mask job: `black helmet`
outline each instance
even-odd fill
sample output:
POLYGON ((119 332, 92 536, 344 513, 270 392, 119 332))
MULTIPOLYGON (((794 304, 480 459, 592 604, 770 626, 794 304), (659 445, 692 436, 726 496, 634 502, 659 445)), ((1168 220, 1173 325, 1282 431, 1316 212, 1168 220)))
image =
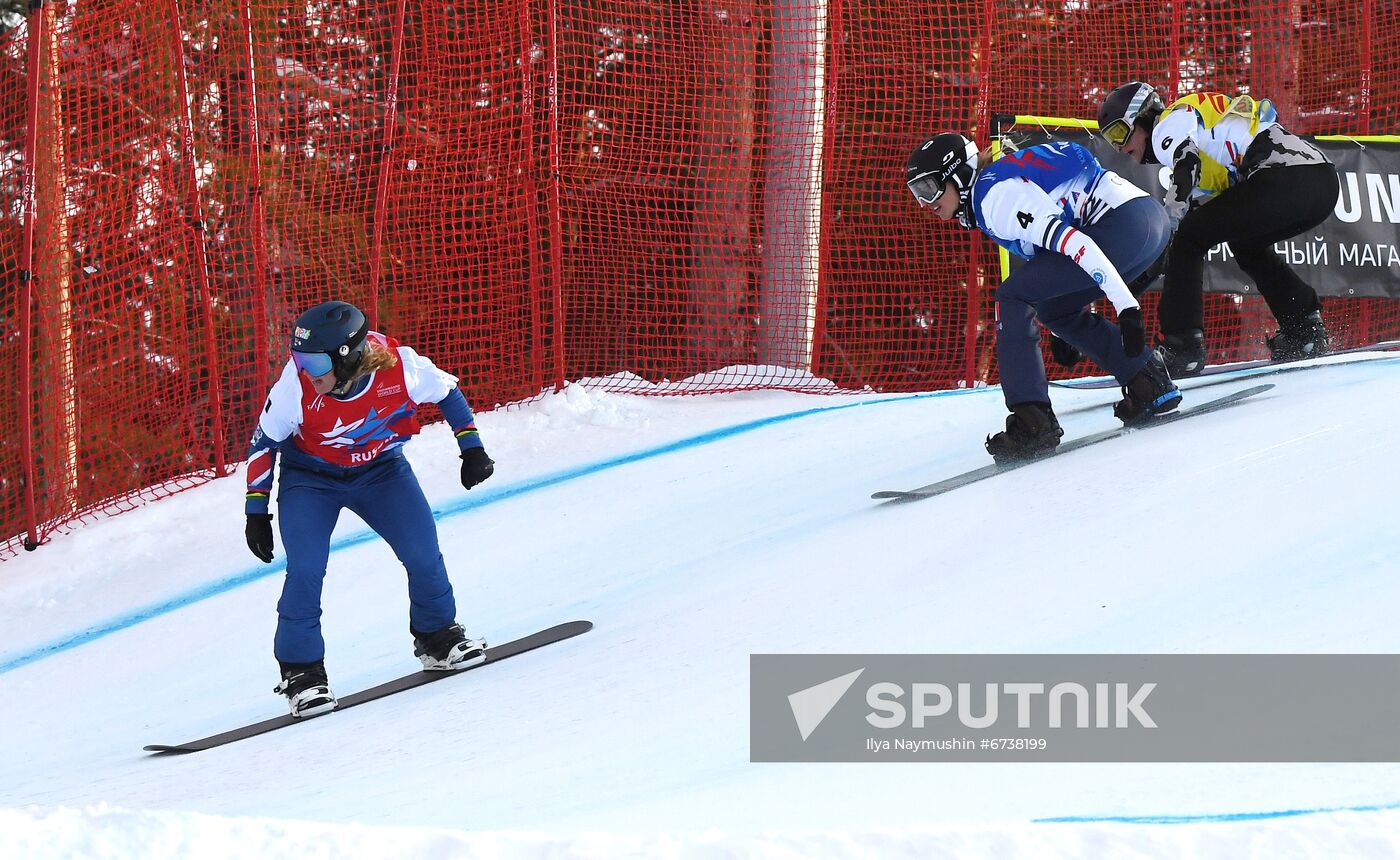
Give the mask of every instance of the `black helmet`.
POLYGON ((944 192, 946 182, 953 181, 959 196, 958 220, 966 227, 972 227, 968 202, 977 167, 978 151, 973 141, 958 133, 942 133, 922 142, 909 157, 906 168, 906 185, 920 203, 927 205, 934 203, 944 192))
POLYGON ((331 301, 316 306, 302 313, 296 320, 291 346, 294 360, 298 368, 313 376, 321 376, 333 369, 338 384, 349 380, 358 368, 363 357, 368 329, 368 320, 357 307, 342 301, 331 301))
POLYGON ((1116 149, 1121 149, 1131 135, 1134 127, 1140 127, 1150 133, 1158 118, 1165 108, 1163 100, 1151 85, 1138 81, 1132 81, 1116 88, 1105 98, 1098 111, 1099 131, 1106 141, 1116 149))

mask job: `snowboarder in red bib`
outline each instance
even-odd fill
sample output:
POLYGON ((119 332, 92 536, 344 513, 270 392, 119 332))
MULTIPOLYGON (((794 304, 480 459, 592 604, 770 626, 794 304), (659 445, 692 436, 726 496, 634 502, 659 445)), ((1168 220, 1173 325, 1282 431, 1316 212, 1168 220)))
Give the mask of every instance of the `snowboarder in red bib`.
POLYGON ((341 509, 350 509, 386 540, 408 572, 410 630, 416 654, 428 670, 456 670, 485 661, 485 641, 468 637, 457 623, 455 599, 439 547, 434 516, 401 448, 421 428, 415 414, 420 403, 436 403, 456 436, 461 453, 461 483, 468 490, 491 476, 495 464, 484 451, 471 408, 453 376, 393 338, 370 330, 365 315, 351 304, 334 300, 309 309, 295 321, 289 359, 269 393, 250 444, 245 512, 247 546, 264 563, 272 560, 274 546, 269 505, 276 459, 283 459, 278 492, 279 529, 287 561, 274 644, 282 680, 274 691, 286 695, 292 716, 310 716, 337 706, 327 680, 320 622, 322 585, 327 569, 331 535, 341 509))

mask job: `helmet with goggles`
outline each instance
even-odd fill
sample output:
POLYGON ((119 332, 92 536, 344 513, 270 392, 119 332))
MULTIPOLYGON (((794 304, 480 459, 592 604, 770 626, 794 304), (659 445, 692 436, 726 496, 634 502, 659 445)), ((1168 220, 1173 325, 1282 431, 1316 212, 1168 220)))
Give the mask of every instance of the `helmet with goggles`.
POLYGON ((1166 108, 1162 99, 1151 85, 1138 81, 1132 81, 1116 88, 1105 98, 1098 111, 1099 132, 1104 139, 1116 149, 1121 150, 1131 136, 1134 129, 1139 127, 1150 133, 1158 118, 1166 108))
POLYGON ((952 182, 959 198, 958 216, 964 226, 972 227, 968 214, 968 201, 976 174, 978 155, 977 145, 964 135, 956 133, 942 133, 922 142, 909 157, 906 167, 906 185, 921 205, 931 205, 937 202, 945 192, 948 182, 952 182))
POLYGON ((357 307, 342 301, 331 301, 316 306, 302 313, 294 324, 291 348, 293 361, 300 370, 314 378, 334 371, 337 382, 343 384, 355 374, 363 358, 368 330, 368 320, 357 307))

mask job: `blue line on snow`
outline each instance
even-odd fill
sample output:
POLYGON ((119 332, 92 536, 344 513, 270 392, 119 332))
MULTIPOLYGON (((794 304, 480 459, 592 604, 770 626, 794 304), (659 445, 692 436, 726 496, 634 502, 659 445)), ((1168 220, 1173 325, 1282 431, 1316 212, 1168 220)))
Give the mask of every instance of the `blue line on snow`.
POLYGON ((1374 812, 1400 809, 1400 802, 1384 804, 1252 812, 1187 815, 1103 816, 1070 816, 1034 819, 1032 823, 1114 823, 1163 825, 1209 823, 1226 823, 1344 812, 1374 812))
MULTIPOLYGON (((994 388, 981 387, 906 395, 813 408, 746 422, 541 477, 517 484, 472 494, 433 512, 438 520, 501 501, 632 463, 712 443, 781 423, 813 416, 864 407, 998 390, 994 388)), ((258 566, 99 623, 5 659, 0 664, 1 675, 46 657, 54 655, 286 570, 284 558, 266 566, 258 566)), ((332 541, 331 553, 379 538, 372 530, 366 530, 332 541)))

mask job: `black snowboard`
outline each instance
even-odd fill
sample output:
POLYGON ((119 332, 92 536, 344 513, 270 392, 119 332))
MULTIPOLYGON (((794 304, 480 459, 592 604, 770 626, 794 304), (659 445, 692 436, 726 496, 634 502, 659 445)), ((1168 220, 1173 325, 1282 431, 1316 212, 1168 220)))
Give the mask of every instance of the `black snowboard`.
POLYGON ((925 499, 1058 456, 1112 439, 1170 424, 1194 416, 1217 411, 1274 388, 1273 384, 1267 383, 1239 391, 1187 408, 1165 414, 1132 426, 1112 428, 1070 440, 1036 458, 988 465, 912 490, 903 491, 889 490, 873 493, 871 499, 886 500, 892 503, 903 503, 925 499))
MULTIPOLYGON (((461 674, 554 643, 579 635, 593 628, 592 621, 573 621, 552 627, 504 644, 487 648, 485 662, 457 671, 419 671, 340 698, 334 713, 399 692, 461 674)), ((298 718, 286 714, 198 740, 178 745, 151 744, 144 747, 147 752, 181 754, 201 751, 311 720, 317 716, 298 718)))

